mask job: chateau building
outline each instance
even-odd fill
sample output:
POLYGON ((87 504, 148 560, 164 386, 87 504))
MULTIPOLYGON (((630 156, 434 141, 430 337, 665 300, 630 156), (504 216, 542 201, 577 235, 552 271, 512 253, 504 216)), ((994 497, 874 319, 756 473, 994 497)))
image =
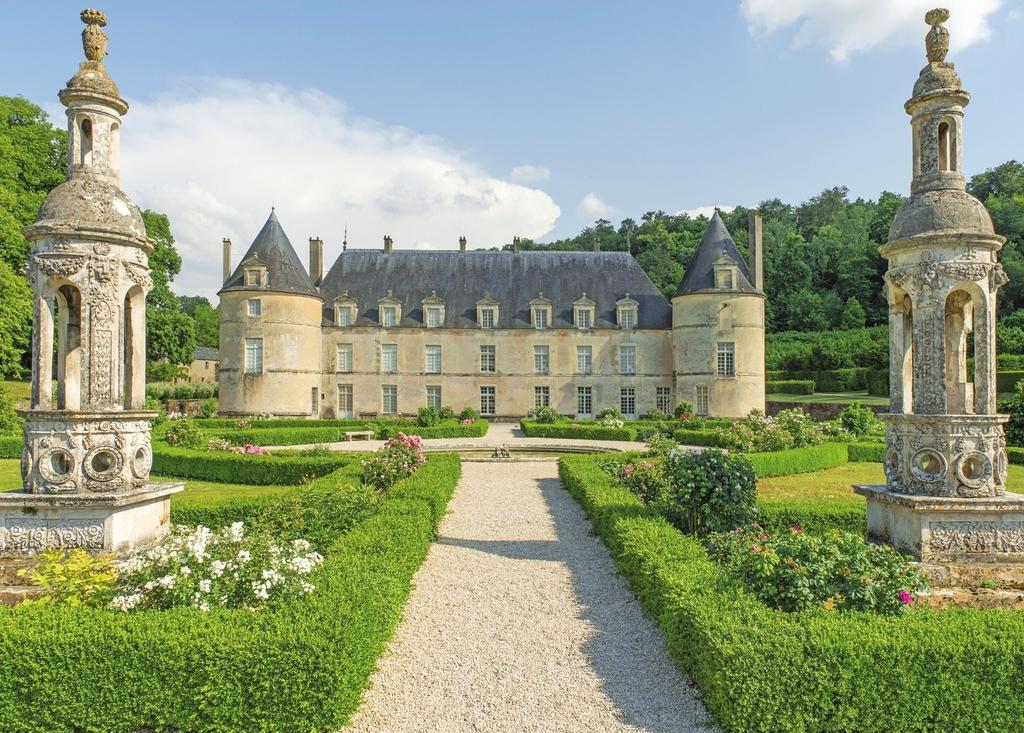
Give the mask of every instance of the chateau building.
POLYGON ((538 406, 551 406, 563 414, 587 417, 614 406, 628 416, 641 416, 656 408, 669 413, 680 400, 692 401, 700 414, 737 417, 764 406, 764 302, 759 215, 751 216, 751 265, 745 263, 719 214, 715 212, 671 302, 663 296, 628 252, 510 251, 468 251, 463 237, 458 251, 399 251, 387 236, 382 250, 346 249, 324 275, 322 239, 310 239, 309 271, 303 267, 274 211, 236 267, 231 267, 231 241, 224 240, 224 283, 220 293, 220 413, 332 417, 413 414, 422 406, 473 407, 486 417, 521 417, 538 406))

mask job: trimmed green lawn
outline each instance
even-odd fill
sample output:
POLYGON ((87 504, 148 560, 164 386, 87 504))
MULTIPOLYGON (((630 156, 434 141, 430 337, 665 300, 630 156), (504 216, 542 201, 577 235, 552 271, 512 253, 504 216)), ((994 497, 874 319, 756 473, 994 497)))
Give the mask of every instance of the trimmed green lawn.
POLYGON ((0 380, 0 385, 4 386, 10 394, 16 405, 20 402, 26 402, 30 399, 31 391, 31 382, 23 381, 18 381, 0 380))
MULTIPOLYGON (((822 471, 758 480, 758 497, 773 501, 800 500, 819 500, 825 502, 839 504, 864 505, 866 499, 852 492, 852 484, 882 484, 886 480, 881 463, 866 463, 852 462, 844 465, 822 471)), ((1006 489, 1015 493, 1024 493, 1024 466, 1010 465, 1006 489)))
POLYGON ((811 395, 802 395, 778 393, 767 394, 765 399, 769 402, 825 403, 847 404, 858 401, 865 405, 889 405, 889 397, 870 395, 865 391, 837 393, 815 393, 811 395))
POLYGON ((0 459, 0 491, 8 491, 20 488, 21 484, 20 461, 17 459, 0 459))

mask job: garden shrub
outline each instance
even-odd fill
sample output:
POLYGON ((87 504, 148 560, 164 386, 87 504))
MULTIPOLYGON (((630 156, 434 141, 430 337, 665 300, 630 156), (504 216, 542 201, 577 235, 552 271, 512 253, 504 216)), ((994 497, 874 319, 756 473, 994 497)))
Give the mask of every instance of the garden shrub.
POLYGON ((849 462, 873 462, 880 463, 884 462, 885 445, 881 443, 852 443, 847 446, 849 462))
POLYGON ((441 421, 438 409, 434 407, 422 407, 418 409, 417 420, 417 426, 422 427, 431 427, 436 425, 441 421))
POLYGON ((403 430, 407 435, 416 435, 424 439, 442 439, 449 438, 482 437, 487 434, 489 427, 489 421, 480 418, 468 423, 453 421, 445 421, 433 427, 420 428, 412 427, 403 430))
POLYGON ((826 444, 769 452, 750 453, 745 456, 751 463, 757 476, 763 478, 782 476, 824 470, 845 464, 849 461, 847 444, 828 443, 826 444))
POLYGON ((102 605, 111 598, 117 577, 111 555, 94 555, 81 548, 66 551, 62 549, 52 548, 36 554, 33 567, 18 570, 17 575, 39 589, 39 596, 25 600, 22 605, 43 605, 62 604, 73 607, 102 605))
POLYGON ((522 420, 519 425, 527 437, 623 441, 635 441, 637 436, 635 428, 625 427, 608 427, 593 423, 561 422, 554 424, 540 424, 532 420, 522 420))
POLYGON ((851 487, 851 499, 846 502, 825 501, 811 498, 806 499, 759 497, 757 502, 758 514, 758 521, 768 532, 785 532, 794 525, 800 525, 807 533, 820 534, 835 530, 852 533, 861 536, 866 535, 866 503, 858 500, 851 487))
POLYGON ((1016 370, 1003 370, 997 371, 996 379, 997 383, 997 393, 1008 393, 1015 392, 1016 387, 1024 377, 1024 370, 1016 370))
POLYGON ((206 445, 208 438, 191 420, 186 418, 174 421, 174 424, 163 434, 163 438, 168 445, 184 448, 198 449, 206 445))
POLYGON ((626 487, 645 504, 655 503, 668 487, 668 483, 660 462, 652 460, 640 460, 616 467, 620 478, 626 487))
POLYGON ((719 434, 718 429, 706 429, 702 430, 686 429, 680 429, 673 432, 673 439, 682 445, 726 448, 731 439, 719 434))
POLYGON ((809 534, 797 523, 785 531, 768 533, 758 524, 724 533, 715 533, 708 538, 709 554, 747 584, 765 605, 789 612, 806 610, 823 606, 830 609, 865 611, 893 615, 905 612, 916 594, 928 588, 925 578, 911 566, 907 558, 888 545, 868 543, 862 535, 832 530, 823 534, 809 534))
POLYGON ((874 369, 869 371, 866 380, 868 393, 873 396, 881 396, 885 397, 889 396, 889 369, 874 369))
POLYGON ((771 394, 778 393, 785 394, 810 395, 815 393, 815 382, 812 380, 805 380, 787 379, 789 380, 766 381, 765 387, 766 393, 771 394))
POLYGON ((895 618, 852 611, 843 613, 819 609, 788 614, 768 608, 724 568, 711 560, 699 540, 683 535, 601 469, 594 456, 571 456, 560 459, 560 476, 590 518, 643 607, 659 624, 673 657, 692 678, 720 729, 742 733, 796 731, 807 733, 886 733, 895 729, 920 733, 939 731, 1016 730, 1024 716, 1024 615, 999 611, 917 609, 895 618))
POLYGON ((1024 448, 1011 446, 1007 448, 1008 459, 1009 463, 1016 465, 1024 465, 1024 448))
POLYGON ((460 472, 457 456, 433 456, 417 473, 394 487, 375 513, 330 542, 323 565, 315 572, 316 593, 286 600, 260 613, 222 609, 205 615, 190 609, 125 614, 102 609, 34 608, 0 609, 0 652, 7 672, 0 684, 0 730, 13 732, 174 730, 189 731, 274 731, 282 733, 340 730, 361 703, 363 691, 400 618, 414 574, 423 561, 460 472))
POLYGON ((479 418, 479 414, 477 410, 471 407, 467 406, 461 410, 457 417, 460 421, 471 420, 476 420, 479 418))
POLYGON ((170 446, 154 440, 152 474, 229 483, 241 483, 257 485, 292 485, 302 483, 336 470, 358 460, 361 456, 350 453, 338 453, 318 458, 310 458, 293 455, 257 456, 216 451, 198 450, 170 446))
POLYGON ((692 402, 683 401, 677 404, 673 412, 674 417, 679 420, 688 420, 696 416, 696 409, 692 402))
POLYGON ((20 458, 22 452, 23 438, 20 436, 0 436, 0 459, 15 459, 20 458))
POLYGON ((457 415, 451 407, 443 406, 439 411, 439 417, 441 421, 457 420, 457 415))
POLYGON ((740 457, 717 451, 694 451, 676 450, 669 454, 663 466, 665 485, 652 504, 676 526, 688 534, 705 535, 711 532, 725 531, 752 522, 755 516, 756 478, 750 462, 740 457))
POLYGON ((846 406, 838 415, 837 419, 843 430, 856 437, 863 437, 873 432, 881 432, 883 428, 881 421, 877 418, 872 410, 862 406, 858 400, 846 406))
POLYGON ((200 405, 200 413, 203 418, 212 418, 217 412, 219 408, 219 404, 217 398, 209 398, 202 401, 200 405))
POLYGON ((400 480, 410 475, 425 462, 422 440, 419 436, 410 436, 400 432, 396 437, 387 441, 384 447, 362 462, 365 482, 382 492, 386 492, 400 480))

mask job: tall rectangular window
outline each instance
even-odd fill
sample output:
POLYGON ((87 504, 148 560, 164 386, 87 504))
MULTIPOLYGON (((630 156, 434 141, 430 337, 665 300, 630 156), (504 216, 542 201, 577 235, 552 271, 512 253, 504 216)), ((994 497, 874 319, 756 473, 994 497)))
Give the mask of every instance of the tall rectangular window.
POLYGON ((547 307, 535 307, 532 309, 533 321, 533 325, 537 328, 548 328, 549 324, 548 311, 547 307))
POLYGON ((442 389, 440 385, 428 385, 426 388, 426 406, 431 408, 440 409, 442 406, 442 389))
POLYGON ((336 318, 338 326, 348 326, 352 325, 352 308, 347 306, 346 306, 336 308, 336 318))
POLYGON ((442 353, 440 345, 427 345, 425 356, 425 369, 426 373, 437 374, 441 373, 442 369, 442 353))
POLYGON ((577 346, 577 373, 584 374, 592 374, 592 346, 577 346))
POLYGON ((698 415, 705 416, 709 414, 709 389, 707 385, 697 385, 695 389, 695 408, 698 415))
POLYGON ((398 410, 397 385, 382 385, 382 413, 387 414, 397 414, 398 410))
POLYGON ((426 326, 432 328, 437 328, 441 326, 441 309, 437 307, 430 307, 426 309, 426 326))
POLYGON ((735 376, 735 355, 734 342, 717 342, 717 375, 721 377, 730 377, 735 376))
POLYGON ((593 411, 592 388, 588 386, 584 387, 582 386, 577 388, 577 415, 581 418, 588 418, 592 416, 593 411))
POLYGON ((338 384, 338 417, 342 419, 350 418, 354 417, 353 408, 353 386, 350 384, 338 384))
POLYGON ((673 410, 671 394, 671 387, 656 387, 656 408, 662 412, 668 414, 672 414, 673 410))
POLYGON ((592 311, 588 308, 575 308, 575 318, 577 327, 581 329, 589 329, 592 325, 592 311))
POLYGON ((494 415, 496 411, 496 387, 492 386, 480 386, 480 413, 483 415, 494 415))
POLYGON ((482 345, 480 348, 480 371, 492 373, 496 371, 496 347, 493 345, 482 345))
POLYGON ((636 415, 636 392, 635 388, 620 388, 620 412, 626 417, 630 419, 635 419, 636 415))
POLYGON ((397 309, 393 306, 386 306, 381 308, 381 322, 383 327, 395 327, 397 324, 397 309))
POLYGON ((546 407, 550 406, 550 388, 547 386, 535 386, 535 407, 546 407))
POLYGON ((618 321, 620 328, 627 329, 636 328, 637 312, 635 308, 631 307, 627 307, 618 309, 618 321))
POLYGON ((245 360, 244 365, 246 374, 261 374, 263 371, 263 338, 249 338, 245 340, 245 360))
POLYGON ((337 345, 336 362, 338 372, 353 372, 353 346, 349 343, 345 343, 337 345))
POLYGON ((481 327, 490 329, 495 327, 496 311, 494 308, 481 308, 480 313, 481 323, 481 327))
POLYGON ((633 345, 623 345, 619 347, 619 365, 621 374, 636 374, 636 347, 633 345))
POLYGON ((381 344, 381 371, 386 372, 398 372, 398 348, 397 344, 381 344))
POLYGON ((314 416, 319 415, 319 388, 313 387, 311 390, 311 412, 314 416))
POLYGON ((550 348, 546 345, 541 346, 534 346, 535 372, 539 374, 547 374, 550 370, 550 348))
POLYGON ((252 298, 247 300, 248 308, 248 316, 261 316, 262 312, 261 305, 261 299, 256 298, 252 298))

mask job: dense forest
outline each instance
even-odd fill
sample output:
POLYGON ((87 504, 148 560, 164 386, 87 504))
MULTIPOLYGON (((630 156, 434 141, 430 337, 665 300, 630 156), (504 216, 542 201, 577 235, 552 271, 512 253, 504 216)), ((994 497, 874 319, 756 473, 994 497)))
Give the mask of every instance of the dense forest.
MULTIPOLYGON (((861 331, 872 362, 886 359, 884 327, 888 315, 881 283, 886 264, 876 249, 886 241, 890 224, 904 197, 883 191, 876 200, 851 199, 846 187, 834 187, 795 206, 772 198, 757 206, 764 218, 764 259, 768 325, 771 333, 861 331)), ((66 132, 53 126, 42 109, 21 97, 0 97, 0 289, 6 307, 0 311, 0 376, 17 376, 26 367, 31 335, 31 300, 27 282, 22 275, 29 249, 21 229, 32 222, 46 193, 65 179, 67 149, 66 132)), ((152 363, 182 364, 188 361, 195 346, 218 346, 217 309, 201 296, 176 296, 170 286, 182 266, 167 215, 145 210, 146 229, 157 245, 150 258, 155 285, 147 300, 147 354, 152 363)), ((651 210, 637 220, 627 217, 617 225, 600 219, 574 237, 546 243, 521 240, 520 249, 589 250, 597 243, 603 250, 630 251, 661 291, 671 297, 707 225, 707 218, 651 210)), ((999 350, 1024 355, 1024 164, 1010 161, 971 178, 967 189, 986 204, 998 232, 1008 238, 1000 257, 1011 279, 1001 291, 999 350)), ((740 208, 722 214, 741 252, 746 256, 748 209, 740 208)), ((837 360, 850 354, 837 348, 837 360)))

